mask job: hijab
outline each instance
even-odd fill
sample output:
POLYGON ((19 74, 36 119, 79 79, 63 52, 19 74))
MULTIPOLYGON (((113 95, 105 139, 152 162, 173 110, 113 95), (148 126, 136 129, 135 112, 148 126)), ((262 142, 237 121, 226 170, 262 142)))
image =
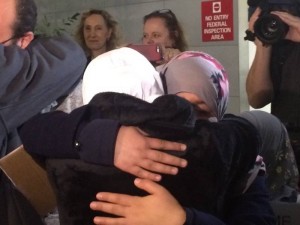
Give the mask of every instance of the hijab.
POLYGON ((229 87, 228 76, 224 68, 218 60, 206 53, 194 51, 186 51, 176 56, 166 64, 158 69, 160 73, 164 88, 165 94, 176 94, 180 92, 187 92, 194 93, 206 103, 211 110, 214 116, 219 120, 222 118, 227 108, 229 95, 229 87))
POLYGON ((112 92, 125 93, 146 101, 151 102, 157 97, 163 94, 162 86, 159 74, 148 60, 141 54, 135 50, 127 47, 123 47, 105 53, 100 55, 90 62, 90 63, 87 67, 83 77, 82 91, 83 99, 83 103, 86 104, 98 93, 105 92, 112 92))

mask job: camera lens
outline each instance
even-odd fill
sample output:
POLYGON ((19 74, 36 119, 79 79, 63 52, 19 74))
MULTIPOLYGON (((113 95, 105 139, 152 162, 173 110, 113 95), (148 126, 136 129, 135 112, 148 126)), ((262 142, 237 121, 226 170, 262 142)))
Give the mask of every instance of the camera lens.
POLYGON ((284 38, 287 33, 289 28, 278 16, 271 14, 267 14, 258 18, 254 25, 254 30, 255 34, 259 40, 260 40, 265 44, 273 44, 280 40, 284 38))

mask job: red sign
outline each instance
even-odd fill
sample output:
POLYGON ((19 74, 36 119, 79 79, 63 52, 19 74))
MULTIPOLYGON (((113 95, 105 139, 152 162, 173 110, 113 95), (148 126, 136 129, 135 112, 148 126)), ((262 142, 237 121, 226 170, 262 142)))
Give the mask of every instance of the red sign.
POLYGON ((202 1, 201 6, 202 11, 201 15, 202 17, 202 42, 219 41, 228 41, 233 40, 233 0, 209 0, 207 1, 202 1))

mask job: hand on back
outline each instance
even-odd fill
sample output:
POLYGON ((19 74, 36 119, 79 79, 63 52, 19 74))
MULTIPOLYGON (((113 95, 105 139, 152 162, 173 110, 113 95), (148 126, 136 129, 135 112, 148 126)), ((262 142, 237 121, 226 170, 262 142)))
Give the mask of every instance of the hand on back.
POLYGON ((116 142, 115 149, 114 163, 116 167, 124 171, 134 175, 140 178, 144 178, 156 181, 158 181, 162 178, 160 174, 171 174, 175 175, 178 171, 178 167, 184 167, 187 165, 187 161, 178 157, 168 154, 168 150, 177 151, 185 151, 186 146, 180 143, 172 142, 149 137, 142 133, 138 128, 129 126, 122 126, 119 131, 116 142))
POLYGON ((150 180, 136 179, 135 184, 138 188, 143 189, 150 194, 144 197, 132 196, 123 194, 107 193, 109 192, 98 193, 96 197, 100 201, 95 201, 90 204, 91 209, 112 214, 120 218, 104 217, 94 217, 94 224, 109 225, 151 225, 155 224, 160 225, 183 225, 186 219, 186 215, 184 210, 173 196, 162 186, 150 180))

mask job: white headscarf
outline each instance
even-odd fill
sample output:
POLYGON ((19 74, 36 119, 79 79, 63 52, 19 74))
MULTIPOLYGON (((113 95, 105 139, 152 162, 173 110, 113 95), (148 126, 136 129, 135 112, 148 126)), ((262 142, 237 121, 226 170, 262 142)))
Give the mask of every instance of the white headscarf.
POLYGON ((112 92, 125 93, 131 95, 149 102, 151 102, 157 97, 163 94, 163 90, 159 74, 148 60, 141 54, 135 50, 126 47, 122 47, 105 53, 100 55, 90 62, 84 74, 82 87, 83 103, 86 104, 98 93, 103 92, 112 92))

